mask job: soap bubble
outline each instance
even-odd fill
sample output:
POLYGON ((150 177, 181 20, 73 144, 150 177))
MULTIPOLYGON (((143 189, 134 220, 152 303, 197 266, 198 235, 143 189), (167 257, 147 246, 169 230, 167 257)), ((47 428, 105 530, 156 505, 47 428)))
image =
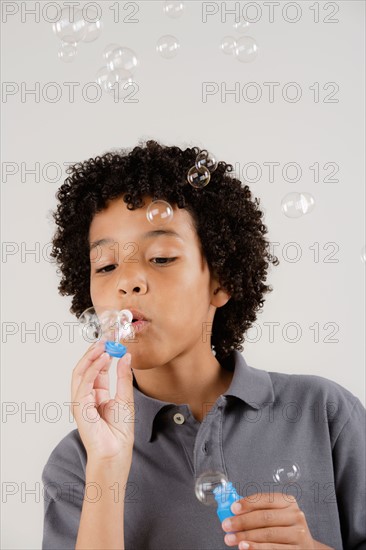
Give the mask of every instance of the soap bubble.
POLYGON ((285 483, 296 482, 300 477, 300 468, 297 463, 295 463, 289 460, 283 460, 280 464, 275 467, 273 471, 273 480, 277 483, 285 483))
POLYGON ((236 45, 236 41, 234 37, 230 36, 225 36, 222 40, 220 46, 220 48, 223 53, 227 55, 233 55, 235 52, 236 45))
POLYGON ((126 338, 130 336, 133 336, 133 328, 131 324, 133 319, 133 315, 131 311, 127 309, 126 309, 119 311, 119 316, 120 326, 121 324, 119 335, 119 339, 124 338, 126 338))
POLYGON ((165 1, 163 4, 163 12, 168 16, 172 18, 176 18, 181 17, 184 11, 185 6, 183 2, 179 1, 165 1))
POLYGON ((366 247, 364 246, 361 250, 361 261, 364 263, 366 263, 366 247))
POLYGON ((233 26, 234 29, 238 32, 242 34, 245 33, 250 25, 250 23, 244 19, 242 19, 238 22, 235 22, 233 26))
POLYGON ((158 41, 156 47, 156 51, 164 58, 168 59, 172 58, 176 56, 180 47, 180 43, 174 36, 170 35, 163 35, 158 41))
POLYGON ((79 333, 89 342, 101 339, 111 342, 118 343, 122 340, 129 339, 134 337, 134 330, 131 323, 133 316, 131 311, 126 309, 119 311, 112 307, 108 306, 101 307, 97 306, 88 308, 79 316, 79 333))
POLYGON ((118 47, 109 52, 108 51, 107 65, 108 69, 112 71, 118 69, 123 69, 127 71, 132 71, 136 68, 138 64, 138 60, 134 51, 126 47, 119 47, 118 47))
POLYGON ((210 173, 208 169, 204 166, 198 169, 194 166, 188 171, 187 179, 191 186, 195 188, 200 189, 204 187, 209 183, 210 179, 210 173))
POLYGON ((109 90, 107 86, 107 81, 110 75, 110 72, 106 66, 104 66, 99 69, 96 75, 95 80, 101 87, 104 91, 108 92, 109 90))
POLYGON ((161 225, 167 223, 171 221, 173 217, 173 209, 169 203, 163 200, 156 200, 151 202, 148 207, 146 213, 147 220, 154 225, 161 225))
POLYGON ((79 323, 79 333, 90 343, 101 338, 102 333, 100 323, 95 311, 94 307, 90 307, 82 312, 78 319, 79 323))
POLYGON ((58 52, 58 58, 63 61, 67 63, 72 62, 77 54, 77 50, 76 43, 72 44, 71 43, 63 42, 60 47, 59 51, 58 52))
POLYGON ((102 56, 105 60, 108 60, 114 50, 119 48, 122 47, 118 44, 114 43, 111 43, 107 45, 104 50, 102 56))
POLYGON ((238 61, 248 63, 246 62, 251 62, 257 57, 258 51, 258 47, 255 41, 252 37, 244 36, 236 40, 236 45, 234 49, 234 55, 238 61))
POLYGON ((120 98, 123 92, 125 84, 132 82, 132 74, 130 71, 123 69, 115 69, 117 70, 110 71, 107 76, 105 83, 105 86, 107 91, 116 95, 116 92, 118 92, 118 98, 120 98))
POLYGON ((82 39, 82 41, 87 43, 92 42, 99 38, 101 34, 103 29, 103 23, 99 18, 98 20, 99 14, 98 10, 95 7, 91 6, 87 10, 86 16, 87 16, 86 26, 86 30, 85 34, 82 39))
POLYGON ((212 172, 217 169, 218 163, 214 155, 210 154, 207 150, 202 150, 197 156, 195 162, 195 167, 199 170, 203 167, 207 168, 210 172, 212 172))
POLYGON ((52 25, 53 32, 64 42, 71 43, 76 43, 82 40, 86 32, 87 25, 83 17, 81 10, 77 10, 66 8, 61 9, 61 16, 59 20, 52 25))
POLYGON ((313 209, 315 204, 315 200, 311 194, 303 192, 290 192, 282 199, 281 204, 282 211, 287 217, 292 218, 298 218, 306 214, 310 213, 313 209))
POLYGON ((228 482, 227 477, 222 472, 216 471, 208 471, 201 474, 197 479, 195 483, 195 494, 198 500, 202 503, 208 506, 213 505, 217 503, 213 492, 216 487, 221 487, 225 491, 226 486, 228 482))

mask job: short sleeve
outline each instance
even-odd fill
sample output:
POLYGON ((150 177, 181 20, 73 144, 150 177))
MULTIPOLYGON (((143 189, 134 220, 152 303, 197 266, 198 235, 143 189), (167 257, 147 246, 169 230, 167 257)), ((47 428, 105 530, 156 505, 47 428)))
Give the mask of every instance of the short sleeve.
POLYGON ((78 432, 74 431, 64 438, 52 452, 42 472, 44 512, 42 550, 62 550, 75 549, 85 489, 85 453, 78 432))
POLYGON ((366 410, 356 396, 354 405, 349 417, 343 427, 334 444, 333 453, 334 474, 342 535, 343 546, 344 550, 366 550, 366 422, 366 410))

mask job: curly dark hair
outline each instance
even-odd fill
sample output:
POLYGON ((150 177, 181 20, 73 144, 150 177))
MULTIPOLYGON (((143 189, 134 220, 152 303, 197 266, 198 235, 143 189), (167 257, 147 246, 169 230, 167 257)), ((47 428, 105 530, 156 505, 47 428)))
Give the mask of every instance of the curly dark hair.
POLYGON ((187 175, 201 149, 197 147, 182 149, 176 146, 165 146, 154 140, 148 140, 145 145, 141 140, 129 153, 127 149, 111 151, 86 161, 69 166, 66 171, 69 175, 56 193, 59 204, 52 214, 57 226, 52 242, 51 256, 55 258, 62 274, 58 289, 60 294, 73 296, 70 312, 79 317, 85 309, 92 306, 90 288, 89 228, 94 215, 105 208, 110 200, 122 196, 130 211, 145 205, 142 200, 146 195, 155 200, 161 199, 189 211, 211 274, 215 275, 231 297, 227 303, 216 310, 212 326, 211 345, 217 358, 224 360, 233 349, 243 351, 244 334, 256 319, 258 310, 264 306, 264 293, 271 292, 273 288, 265 284, 269 263, 279 265, 279 259, 269 253, 270 243, 263 237, 268 231, 262 221, 263 213, 258 207, 260 199, 253 200, 249 187, 228 174, 233 171, 232 165, 221 161, 212 173, 210 183, 201 189, 196 189, 187 182, 187 175))

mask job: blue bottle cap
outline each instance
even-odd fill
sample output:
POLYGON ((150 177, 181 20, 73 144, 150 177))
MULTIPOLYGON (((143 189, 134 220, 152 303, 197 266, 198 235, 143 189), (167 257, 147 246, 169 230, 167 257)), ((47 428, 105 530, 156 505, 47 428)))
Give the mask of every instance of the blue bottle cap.
POLYGON ((111 341, 106 341, 105 344, 105 351, 111 356, 120 358, 124 356, 127 351, 127 347, 120 343, 111 341))

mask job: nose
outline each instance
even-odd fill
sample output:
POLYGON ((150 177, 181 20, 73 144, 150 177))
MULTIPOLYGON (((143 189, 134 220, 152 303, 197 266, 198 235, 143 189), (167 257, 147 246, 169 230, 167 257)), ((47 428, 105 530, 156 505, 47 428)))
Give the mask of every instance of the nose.
POLYGON ((127 270, 123 264, 120 274, 118 272, 117 287, 118 293, 123 295, 127 295, 135 293, 141 294, 145 294, 147 290, 147 286, 146 281, 142 272, 136 268, 127 270))

